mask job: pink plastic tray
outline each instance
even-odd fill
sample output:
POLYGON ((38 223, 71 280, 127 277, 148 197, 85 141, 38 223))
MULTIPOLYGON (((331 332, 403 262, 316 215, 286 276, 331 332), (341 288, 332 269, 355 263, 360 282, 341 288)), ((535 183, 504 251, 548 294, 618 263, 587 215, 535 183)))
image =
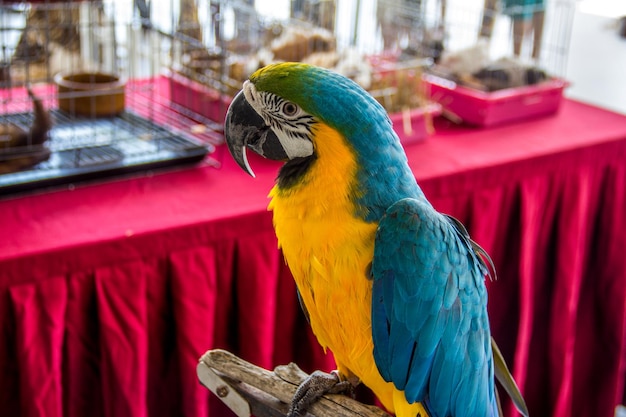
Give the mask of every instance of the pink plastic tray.
POLYGON ((171 72, 166 75, 169 81, 171 101, 192 111, 197 114, 219 123, 223 123, 228 108, 233 98, 219 93, 217 91, 177 73, 171 72))
POLYGON ((424 74, 424 79, 431 99, 441 104, 444 113, 457 118, 466 123, 481 126, 491 126, 553 114, 558 111, 562 98, 562 93, 568 83, 561 79, 556 78, 534 85, 522 87, 505 89, 493 92, 483 92, 458 85, 452 81, 429 74, 424 74))

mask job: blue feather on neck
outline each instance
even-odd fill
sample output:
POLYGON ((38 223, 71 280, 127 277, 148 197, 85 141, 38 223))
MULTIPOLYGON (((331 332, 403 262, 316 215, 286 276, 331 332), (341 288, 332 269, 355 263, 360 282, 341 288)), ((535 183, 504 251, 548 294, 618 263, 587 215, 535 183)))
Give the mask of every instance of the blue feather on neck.
POLYGON ((308 86, 311 90, 310 106, 307 110, 341 133, 352 146, 357 156, 359 168, 358 177, 359 190, 356 190, 357 214, 368 222, 379 220, 387 208, 397 200, 408 197, 425 199, 408 165, 405 152, 385 110, 373 97, 352 80, 330 71, 315 68, 308 86), (323 71, 323 74, 315 74, 316 71, 323 71))

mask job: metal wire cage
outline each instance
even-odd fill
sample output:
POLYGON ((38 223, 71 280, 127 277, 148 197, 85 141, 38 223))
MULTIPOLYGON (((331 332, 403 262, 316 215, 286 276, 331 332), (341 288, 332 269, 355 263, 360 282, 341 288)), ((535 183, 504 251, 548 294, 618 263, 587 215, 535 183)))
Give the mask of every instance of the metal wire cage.
POLYGON ((0 1, 0 194, 117 174, 212 159, 206 157, 221 141, 220 125, 171 101, 169 86, 163 70, 171 65, 173 54, 184 35, 175 25, 166 31, 154 26, 132 2, 108 1, 57 2, 49 1, 26 3, 0 1))
MULTIPOLYGON (((272 62, 291 61, 306 61, 314 55, 319 59, 316 64, 334 68, 337 61, 337 43, 333 32, 334 12, 329 10, 311 20, 311 9, 307 8, 306 15, 296 12, 279 17, 271 13, 273 4, 255 5, 255 1, 213 1, 208 3, 209 14, 194 14, 193 10, 203 10, 202 1, 190 0, 181 0, 181 10, 190 10, 186 14, 184 34, 174 53, 169 78, 173 100, 177 103, 199 112, 216 121, 223 120, 225 110, 231 99, 240 89, 243 82, 255 70, 272 62), (211 25, 207 24, 206 19, 212 19, 211 25)), ((290 11, 289 2, 281 2, 282 11, 290 11)), ((334 1, 324 1, 323 5, 333 5, 334 1)))
POLYGON ((379 0, 377 9, 382 36, 386 47, 432 58, 434 64, 428 67, 424 78, 430 97, 441 104, 445 115, 454 121, 483 126, 490 126, 552 114, 558 111, 563 91, 568 85, 564 78, 575 5, 574 0, 379 0))
POLYGON ((499 63, 514 62, 527 67, 533 66, 544 71, 552 77, 564 77, 575 6, 573 0, 472 0, 468 1, 450 0, 438 0, 439 9, 427 3, 424 8, 424 18, 426 22, 438 22, 438 30, 442 32, 444 43, 444 54, 451 56, 446 64, 451 66, 450 59, 473 58, 468 64, 469 72, 499 63))
POLYGON ((216 17, 212 27, 202 23, 202 16, 197 16, 194 24, 188 26, 186 43, 175 53, 169 76, 173 101, 216 121, 222 121, 225 111, 232 98, 253 71, 272 62, 299 61, 331 69, 351 78, 372 94, 397 122, 399 137, 406 142, 421 140, 431 131, 425 120, 439 109, 426 100, 421 79, 422 69, 430 60, 413 55, 402 55, 384 48, 382 43, 370 38, 376 25, 372 2, 366 9, 359 8, 361 2, 352 0, 311 0, 271 2, 270 1, 242 1, 211 2, 211 15, 216 17))

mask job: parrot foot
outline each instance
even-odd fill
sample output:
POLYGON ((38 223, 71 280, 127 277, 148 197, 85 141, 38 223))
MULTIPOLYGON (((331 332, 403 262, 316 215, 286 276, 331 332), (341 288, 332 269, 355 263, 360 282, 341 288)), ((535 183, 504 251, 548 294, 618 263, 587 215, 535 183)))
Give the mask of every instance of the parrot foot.
POLYGON ((310 406, 326 394, 334 394, 347 393, 354 397, 354 384, 348 380, 342 380, 337 370, 327 373, 320 371, 313 371, 299 386, 296 391, 292 400, 290 408, 287 417, 298 417, 304 415, 310 406))

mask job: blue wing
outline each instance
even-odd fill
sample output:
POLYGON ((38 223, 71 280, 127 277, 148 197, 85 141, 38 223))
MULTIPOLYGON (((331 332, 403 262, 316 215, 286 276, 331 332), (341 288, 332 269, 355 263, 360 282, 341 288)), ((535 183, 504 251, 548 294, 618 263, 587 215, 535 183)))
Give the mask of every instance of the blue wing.
POLYGON ((493 365, 487 309, 487 296, 484 279, 488 271, 484 263, 475 252, 473 244, 460 224, 437 212, 425 200, 405 199, 397 202, 387 210, 378 227, 371 272, 373 277, 372 322, 375 361, 383 378, 394 383, 397 388, 404 391, 408 402, 420 401, 425 404, 432 417, 465 416, 471 417, 491 415, 495 405, 493 374, 493 365))

